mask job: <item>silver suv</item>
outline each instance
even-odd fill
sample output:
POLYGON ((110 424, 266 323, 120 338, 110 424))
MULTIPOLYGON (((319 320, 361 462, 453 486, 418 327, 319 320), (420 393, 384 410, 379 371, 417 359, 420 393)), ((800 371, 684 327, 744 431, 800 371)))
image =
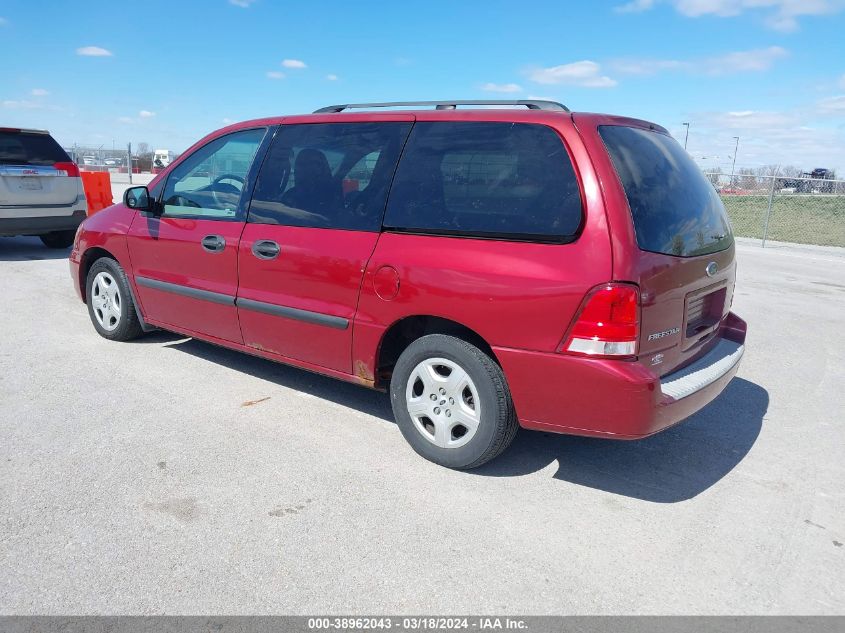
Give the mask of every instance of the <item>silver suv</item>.
POLYGON ((87 205, 79 168, 47 131, 0 127, 0 236, 37 235, 49 248, 66 248, 71 245, 78 226, 86 216, 87 205))

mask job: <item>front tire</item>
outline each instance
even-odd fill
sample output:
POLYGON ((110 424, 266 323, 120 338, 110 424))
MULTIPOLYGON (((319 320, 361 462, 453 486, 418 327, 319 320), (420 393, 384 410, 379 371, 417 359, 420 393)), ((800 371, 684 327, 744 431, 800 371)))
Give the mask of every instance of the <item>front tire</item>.
POLYGON ((390 393, 393 412, 402 434, 416 452, 432 462, 454 469, 473 469, 489 461, 505 450, 513 440, 518 429, 517 419, 504 375, 498 364, 477 347, 461 339, 440 334, 422 336, 410 344, 399 357, 391 377, 390 393))
POLYGON ((136 310, 126 275, 122 268, 115 260, 103 257, 94 262, 89 271, 86 280, 88 312, 95 329, 103 338, 118 341, 128 341, 140 336, 143 332, 136 310))
POLYGON ((64 249, 68 248, 72 245, 75 235, 75 231, 56 231, 39 236, 43 244, 49 248, 56 249, 64 249))

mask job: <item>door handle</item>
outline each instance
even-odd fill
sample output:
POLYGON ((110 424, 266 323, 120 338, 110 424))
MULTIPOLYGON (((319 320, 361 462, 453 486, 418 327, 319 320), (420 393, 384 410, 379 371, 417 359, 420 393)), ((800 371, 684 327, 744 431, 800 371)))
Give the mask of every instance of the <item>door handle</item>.
POLYGON ((203 249, 208 252, 215 253, 221 252, 224 250, 226 243, 225 239, 221 236, 217 235, 209 235, 202 238, 201 243, 203 249))
POLYGON ((279 244, 271 240, 258 240, 253 245, 251 250, 254 256, 263 260, 268 260, 275 259, 280 254, 281 250, 279 244))

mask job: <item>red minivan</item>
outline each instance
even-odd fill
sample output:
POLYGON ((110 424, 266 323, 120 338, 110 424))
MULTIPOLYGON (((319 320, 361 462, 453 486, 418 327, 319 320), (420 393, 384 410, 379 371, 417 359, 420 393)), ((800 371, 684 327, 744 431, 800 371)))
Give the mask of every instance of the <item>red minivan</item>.
POLYGON ((129 188, 123 201, 83 221, 70 256, 71 275, 99 335, 124 342, 157 327, 388 392, 396 420, 407 441, 423 457, 450 468, 476 468, 504 451, 520 428, 620 439, 644 438, 684 419, 715 398, 736 373, 744 348, 746 324, 730 311, 736 271, 733 237, 718 193, 674 139, 659 125, 623 117, 575 112, 549 101, 444 102, 333 105, 309 115, 268 118, 232 125, 203 138, 145 187, 129 188))

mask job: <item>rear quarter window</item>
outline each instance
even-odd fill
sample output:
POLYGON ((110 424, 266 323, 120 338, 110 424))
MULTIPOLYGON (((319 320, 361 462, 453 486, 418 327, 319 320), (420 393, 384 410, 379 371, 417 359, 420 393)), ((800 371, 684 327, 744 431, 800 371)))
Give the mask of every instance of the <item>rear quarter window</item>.
POLYGON ((50 135, 34 133, 0 131, 0 164, 33 165, 41 165, 48 166, 58 162, 70 162, 68 155, 50 135))
POLYGON ((582 213, 580 189, 567 151, 556 132, 545 125, 492 122, 423 122, 415 124, 398 167, 388 202, 384 223, 386 229, 462 236, 545 241, 571 241, 580 229, 582 213))
POLYGON ((672 137, 655 131, 623 126, 600 126, 599 131, 623 186, 629 205, 639 248, 648 251, 679 256, 694 256, 708 254, 729 248, 733 241, 729 222, 722 202, 713 186, 686 152, 672 137))

